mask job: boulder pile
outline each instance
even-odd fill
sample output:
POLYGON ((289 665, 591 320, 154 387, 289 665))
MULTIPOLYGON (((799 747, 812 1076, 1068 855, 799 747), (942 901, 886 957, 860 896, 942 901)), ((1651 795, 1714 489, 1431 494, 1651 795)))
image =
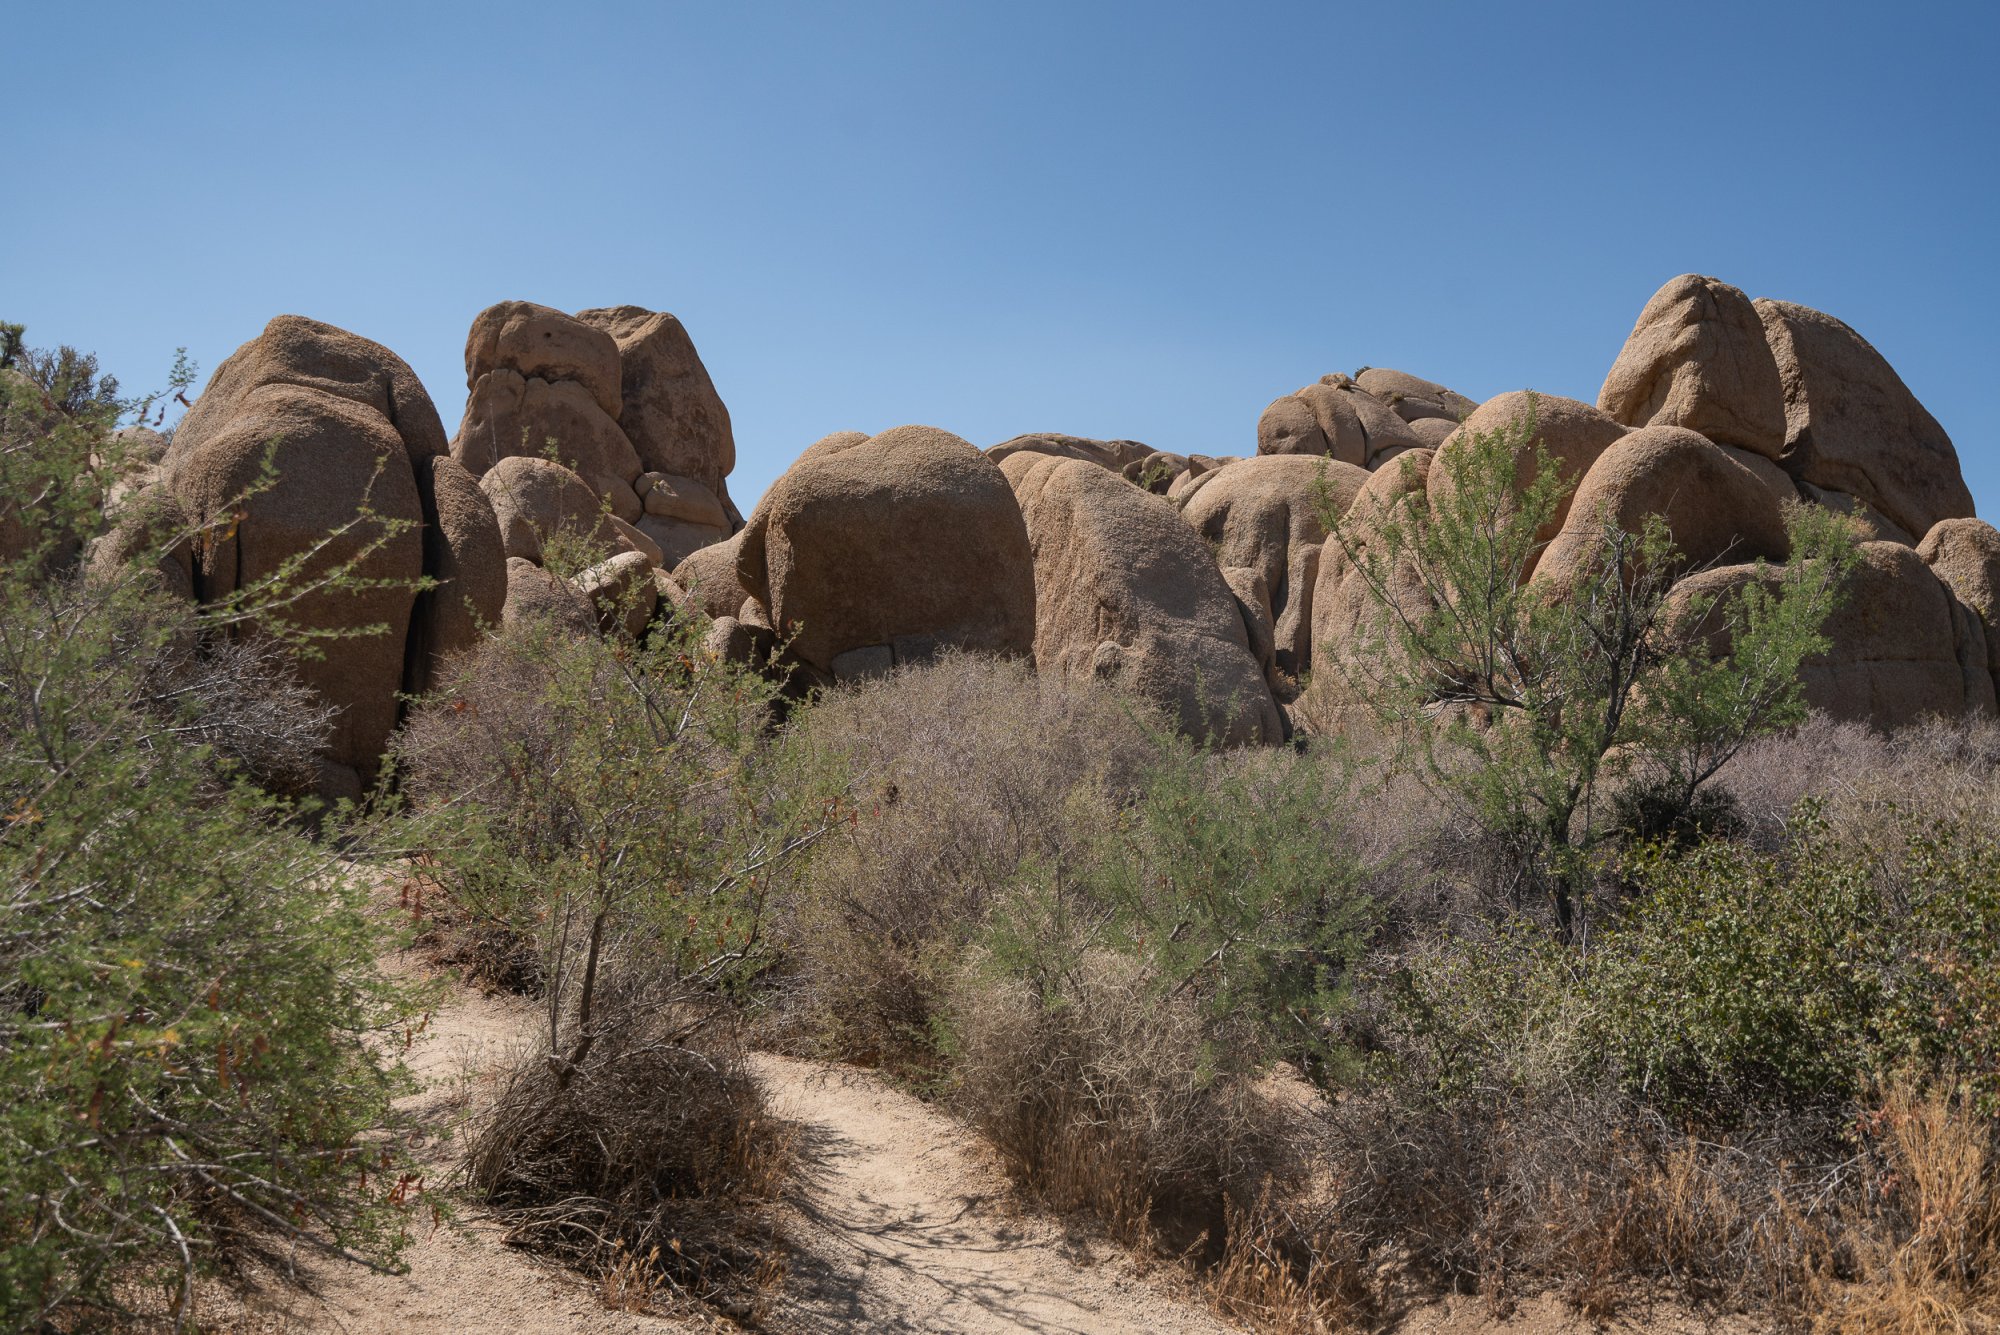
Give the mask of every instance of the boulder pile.
MULTIPOLYGON (((1888 727, 1931 714, 1993 714, 2000 675, 2000 532, 1976 518, 1951 440, 1876 350, 1833 316, 1685 274, 1646 302, 1595 403, 1517 390, 1478 401, 1436 382, 1381 367, 1324 376, 1263 410, 1252 456, 1162 452, 1138 442, 1034 432, 982 450, 934 426, 832 434, 809 446, 743 519, 727 490, 736 452, 729 414, 679 320, 633 305, 566 313, 524 301, 501 302, 475 317, 465 346, 468 404, 449 442, 426 392, 400 358, 369 340, 298 316, 281 316, 227 360, 163 451, 135 441, 141 466, 113 500, 183 515, 198 538, 158 559, 167 586, 209 603, 237 596, 301 557, 309 572, 351 563, 365 587, 309 593, 283 615, 348 637, 339 651, 301 665, 305 681, 340 712, 321 787, 352 796, 372 782, 404 693, 425 690, 441 660, 506 622, 550 618, 578 633, 643 634, 656 619, 704 617, 709 652, 778 667, 800 686, 833 686, 956 649, 1028 657, 1042 670, 1115 681, 1158 704, 1189 733, 1236 745, 1282 741, 1299 691, 1332 690, 1373 596, 1326 527, 1333 514, 1362 548, 1388 507, 1445 500, 1453 450, 1532 411, 1535 439, 1575 489, 1546 529, 1532 577, 1559 594, 1595 561, 1606 520, 1632 530, 1661 515, 1680 549, 1679 598, 1738 585, 1788 557, 1784 507, 1802 502, 1842 512, 1866 539, 1850 598, 1805 676, 1813 705, 1888 727)), ((134 561, 143 546, 115 527, 91 561, 134 561)), ((1422 585, 1398 573, 1390 593, 1420 614, 1422 585)))

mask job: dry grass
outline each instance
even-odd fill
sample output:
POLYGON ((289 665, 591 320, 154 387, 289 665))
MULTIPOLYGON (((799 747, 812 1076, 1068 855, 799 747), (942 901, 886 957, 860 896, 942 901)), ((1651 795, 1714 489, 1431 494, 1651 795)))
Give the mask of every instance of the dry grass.
POLYGON ((1929 722, 1888 735, 1858 723, 1841 723, 1817 715, 1794 731, 1752 742, 1718 774, 1717 783, 1733 797, 1754 841, 1771 848, 1782 842, 1800 802, 1809 797, 1825 802, 1828 819, 1838 829, 1857 837, 1878 834, 1903 814, 1960 821, 1972 827, 1991 826, 2000 816, 2000 722, 1976 719, 1929 722))
POLYGON ((1865 1197, 1845 1213, 1823 1243, 1804 1289, 1813 1330, 1831 1335, 1978 1335, 2000 1329, 2000 1132, 1992 1118, 1979 1116, 1941 1087, 1920 1090, 1902 1084, 1891 1088, 1861 1127, 1873 1151, 1873 1171, 1865 1197))

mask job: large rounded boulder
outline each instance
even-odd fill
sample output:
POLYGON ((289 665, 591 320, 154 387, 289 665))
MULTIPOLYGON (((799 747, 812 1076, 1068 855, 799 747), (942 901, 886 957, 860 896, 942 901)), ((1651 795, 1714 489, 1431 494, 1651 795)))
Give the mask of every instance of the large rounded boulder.
POLYGON ((417 580, 425 573, 424 506, 417 475, 445 445, 435 408, 410 369, 389 350, 356 335, 304 317, 281 316, 219 366, 207 390, 182 421, 162 465, 162 483, 200 531, 192 569, 195 596, 211 603, 254 589, 305 556, 292 582, 303 590, 276 615, 307 631, 346 633, 330 651, 298 663, 299 678, 337 712, 322 770, 321 789, 329 796, 358 796, 375 777, 403 690, 417 580), (314 590, 310 584, 343 568, 352 579, 314 590))
POLYGON ((1343 514, 1370 477, 1365 470, 1336 460, 1306 456, 1269 455, 1242 460, 1213 471, 1212 479, 1188 499, 1181 516, 1212 547, 1220 566, 1254 569, 1268 593, 1276 668, 1295 679, 1310 667, 1312 598, 1327 532, 1319 513, 1323 502, 1343 514))
MULTIPOLYGON (((1374 395, 1349 376, 1333 374, 1271 403, 1260 417, 1258 428, 1258 454, 1325 455, 1343 463, 1371 467, 1384 458, 1425 443, 1387 398, 1374 395)), ((1401 399, 1401 391, 1391 390, 1386 393, 1401 399)), ((1447 410, 1439 403, 1438 413, 1447 410)), ((1413 415, 1433 415, 1427 411, 1413 415)))
POLYGON ((1005 463, 1033 551, 1035 659, 1039 670, 1077 679, 1103 678, 1163 706, 1187 734, 1229 745, 1282 741, 1286 728, 1251 645, 1243 611, 1211 552, 1168 502, 1087 461, 1021 453, 1005 463))
POLYGON ((492 503, 479 484, 455 459, 441 453, 416 466, 416 476, 424 517, 424 570, 436 584, 419 595, 413 610, 406 688, 415 692, 427 690, 445 659, 476 645, 487 631, 501 624, 507 592, 506 555, 501 530, 492 503))
POLYGON ((1908 536, 1925 535, 1939 520, 1973 516, 1974 510, 1951 439, 1880 354, 1854 330, 1836 318, 1794 303, 1760 300, 1755 303, 1778 368, 1787 423, 1783 465, 1803 484, 1852 497, 1883 515, 1908 536))
POLYGON ((1712 440, 1777 459, 1785 447, 1784 403, 1777 367, 1756 308, 1742 291, 1712 278, 1690 274, 1671 279, 1648 301, 1602 386, 1597 407, 1624 426, 1679 426, 1699 433, 1712 440))
POLYGON ((1351 705, 1354 687, 1364 689, 1369 665, 1384 649, 1379 637, 1382 599, 1386 596, 1400 615, 1415 622, 1433 610, 1428 594, 1413 566, 1405 559, 1382 573, 1386 582, 1378 591, 1362 564, 1385 555, 1381 550, 1383 524, 1401 520, 1411 508, 1427 505, 1427 480, 1436 456, 1432 450, 1411 451, 1371 473, 1343 515, 1340 535, 1323 544, 1313 597, 1311 625, 1313 675, 1307 693, 1326 711, 1351 705))
POLYGON ((1753 457, 1770 469, 1769 461, 1724 449, 1696 432, 1670 425, 1639 428, 1612 443, 1589 469, 1574 496, 1563 529, 1546 548, 1536 567, 1536 577, 1559 591, 1574 588, 1604 561, 1610 529, 1637 535, 1655 515, 1664 521, 1677 548, 1676 570, 1705 565, 1784 559, 1790 552, 1781 499, 1768 478, 1747 460, 1753 457))
MULTIPOLYGON (((1891 730, 1932 717, 1993 716, 1996 692, 1982 623, 1909 546, 1888 542, 1864 542, 1844 600, 1822 629, 1831 647, 1802 666, 1800 677, 1807 703, 1837 718, 1891 730)), ((1717 650, 1727 647, 1716 616, 1720 601, 1751 580, 1776 581, 1780 574, 1774 567, 1737 564, 1696 572, 1673 586, 1668 621, 1687 631, 1695 627, 1687 618, 1699 598, 1712 608, 1706 630, 1717 650)))
POLYGON ((1915 548, 1918 555, 1963 606, 1978 619, 1985 633, 1988 671, 2000 682, 2000 530, 1977 518, 1956 518, 1939 521, 1915 548))
POLYGON ((734 467, 736 452, 730 415, 684 326, 673 314, 627 305, 579 311, 575 320, 608 336, 616 348, 621 412, 618 419, 645 472, 693 479, 722 502, 730 519, 721 537, 742 524, 727 496, 726 479, 734 467))
POLYGON ((1579 485, 1600 456, 1629 430, 1593 406, 1573 399, 1527 391, 1506 392, 1480 405, 1436 451, 1436 459, 1426 467, 1427 494, 1433 508, 1449 499, 1455 490, 1454 463, 1460 452, 1469 448, 1472 437, 1518 428, 1525 440, 1517 449, 1516 480, 1523 487, 1533 481, 1537 449, 1544 450, 1570 489, 1537 535, 1541 542, 1551 542, 1562 529, 1579 485))
MULTIPOLYGON (((1033 648, 1035 624, 1034 564, 1020 510, 998 465, 959 437, 933 427, 903 426, 867 438, 851 432, 816 443, 774 483, 752 515, 737 551, 742 587, 769 612, 773 627, 803 663, 837 678, 847 674, 847 664, 919 661, 948 646, 1024 656, 1033 648)), ((1130 485, 1105 472, 1121 488, 1130 485)))

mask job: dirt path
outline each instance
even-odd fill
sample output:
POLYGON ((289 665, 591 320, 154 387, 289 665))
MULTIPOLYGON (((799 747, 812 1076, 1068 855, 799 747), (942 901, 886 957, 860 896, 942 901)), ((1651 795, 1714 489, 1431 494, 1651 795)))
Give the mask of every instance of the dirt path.
MULTIPOLYGON (((570 1271, 504 1245, 498 1226, 474 1219, 436 1229, 423 1225, 405 1256, 407 1274, 385 1275, 304 1255, 298 1261, 306 1289, 268 1282, 243 1295, 212 1288, 204 1296, 200 1316, 204 1329, 265 1335, 332 1332, 360 1335, 637 1335, 710 1328, 607 1310, 593 1285, 570 1271)), ((524 1000, 455 987, 431 1018, 427 1035, 413 1047, 408 1060, 426 1087, 412 1101, 434 1133, 423 1154, 431 1171, 442 1175, 452 1151, 444 1136, 459 1120, 468 1101, 483 1096, 510 1049, 538 1022, 539 1012, 524 1000)), ((393 972, 414 968, 401 958, 384 961, 393 972)))
POLYGON ((760 1055, 752 1059, 778 1113, 801 1125, 803 1160, 809 1165, 796 1230, 802 1249, 772 1326, 782 1330, 901 1332, 1150 1332, 1162 1335, 1230 1330, 1196 1302, 1139 1273, 1119 1250, 1065 1231, 1057 1222, 1007 1209, 1007 1185, 976 1140, 940 1113, 865 1072, 831 1064, 760 1055))
MULTIPOLYGON (((798 1125, 803 1175, 794 1194, 791 1232, 799 1248, 776 1309, 759 1329, 771 1332, 917 1332, 1190 1335, 1231 1331, 1192 1295, 1177 1289, 1167 1267, 1143 1274, 1127 1253, 1086 1232, 1017 1208, 989 1150, 955 1122, 864 1070, 760 1053, 751 1060, 777 1111, 798 1125)), ((504 1245, 496 1225, 475 1220, 422 1232, 406 1254, 407 1274, 381 1275, 311 1257, 298 1258, 305 1289, 269 1282, 246 1294, 205 1285, 198 1316, 204 1330, 264 1335, 342 1332, 351 1335, 642 1335, 734 1329, 722 1319, 694 1322, 608 1310, 594 1284, 565 1269, 504 1245)), ((445 1134, 491 1087, 495 1070, 539 1021, 530 1003, 456 988, 410 1056, 426 1087, 413 1101, 439 1133, 425 1153, 440 1174, 452 1155, 445 1134)), ((1406 1335, 1583 1335, 1588 1324, 1545 1299, 1504 1322, 1465 1299, 1418 1309, 1401 1324, 1406 1335)), ((1657 1318, 1618 1323, 1636 1335, 1698 1335, 1699 1323, 1657 1318)))

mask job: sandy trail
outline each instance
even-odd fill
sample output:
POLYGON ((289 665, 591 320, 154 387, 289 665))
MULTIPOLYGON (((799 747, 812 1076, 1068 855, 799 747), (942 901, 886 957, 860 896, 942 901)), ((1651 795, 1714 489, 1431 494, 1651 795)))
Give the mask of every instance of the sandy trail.
MULTIPOLYGON (((791 1195, 789 1230, 798 1248, 772 1314, 756 1329, 772 1332, 918 1332, 1187 1335, 1231 1330, 1162 1265, 1145 1274, 1125 1251, 1053 1217, 1022 1211, 985 1146, 961 1125, 868 1072, 835 1064, 758 1053, 750 1059, 778 1114, 797 1124, 803 1168, 791 1195)), ((596 1285, 566 1269, 504 1245, 499 1227, 475 1218, 434 1230, 425 1225, 406 1255, 407 1273, 387 1276, 308 1255, 297 1259, 305 1290, 271 1281, 244 1293, 204 1284, 198 1314, 203 1330, 222 1332, 342 1332, 346 1335, 635 1335, 740 1329, 727 1321, 675 1319, 608 1310, 596 1285)), ((447 1134, 469 1105, 490 1094, 497 1069, 540 1021, 531 1002, 453 987, 409 1057, 426 1088, 412 1100, 437 1133, 423 1152, 434 1175, 443 1176, 453 1152, 447 1134)), ((1475 1300, 1453 1300, 1416 1309, 1399 1324, 1404 1335, 1583 1335, 1589 1324, 1546 1298, 1501 1321, 1475 1300)), ((1635 1335, 1699 1335, 1703 1324, 1669 1312, 1614 1323, 1635 1335)))
MULTIPOLYGON (((595 1286, 571 1271, 505 1245, 496 1224, 470 1219, 436 1229, 424 1222, 404 1257, 408 1273, 387 1275, 305 1254, 297 1259, 304 1290, 272 1281, 240 1294, 209 1287, 199 1312, 204 1329, 247 1333, 344 1332, 348 1335, 570 1335, 636 1335, 710 1328, 605 1309, 595 1286)), ((426 1087, 410 1101, 434 1131, 422 1154, 434 1180, 448 1170, 453 1148, 444 1134, 456 1126, 468 1101, 486 1094, 508 1054, 539 1021, 539 1008, 519 998, 485 995, 469 988, 453 987, 407 1058, 426 1087)), ((413 973, 416 967, 403 957, 384 960, 390 972, 413 973)))
POLYGON ((795 1331, 984 1332, 1218 1332, 1230 1329, 1195 1301, 1138 1272, 1122 1251, 1066 1232, 1057 1221, 1008 1209, 1007 1185, 977 1140, 948 1118, 869 1073, 837 1065, 758 1054, 752 1062, 778 1113, 800 1125, 806 1173, 794 1228, 801 1250, 771 1326, 795 1331))

